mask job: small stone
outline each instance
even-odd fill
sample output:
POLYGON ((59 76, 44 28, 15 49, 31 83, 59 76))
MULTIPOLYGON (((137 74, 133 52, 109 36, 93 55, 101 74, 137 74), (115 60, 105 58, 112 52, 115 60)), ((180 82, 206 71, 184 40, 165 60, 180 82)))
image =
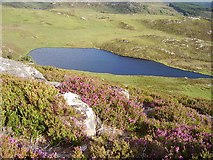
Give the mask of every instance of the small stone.
POLYGON ((13 53, 14 51, 13 50, 9 48, 8 51, 9 53, 13 53))
POLYGON ((113 140, 115 137, 119 136, 123 136, 124 134, 125 133, 121 130, 113 127, 107 126, 109 125, 102 124, 101 128, 97 131, 97 134, 100 135, 107 135, 109 140, 113 140))
POLYGON ((85 17, 81 17, 82 20, 86 20, 86 18, 85 17))
POLYGON ((120 92, 121 93, 129 100, 129 95, 130 97, 128 90, 125 89, 120 92))
POLYGON ((48 81, 45 83, 51 85, 55 87, 58 87, 62 84, 59 82, 50 82, 48 81))
POLYGON ((123 43, 129 43, 129 41, 127 40, 122 40, 123 43))
POLYGON ((87 145, 82 145, 81 147, 81 151, 85 152, 83 151, 87 150, 87 145))
POLYGON ((1 72, 6 70, 1 66, 0 65, 0 70, 1 72))

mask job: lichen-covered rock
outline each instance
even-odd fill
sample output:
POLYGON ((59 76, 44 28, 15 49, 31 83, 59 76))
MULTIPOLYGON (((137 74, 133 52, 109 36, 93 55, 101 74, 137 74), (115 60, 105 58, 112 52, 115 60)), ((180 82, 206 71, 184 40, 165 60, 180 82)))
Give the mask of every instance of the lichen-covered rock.
POLYGON ((39 71, 32 67, 17 61, 12 60, 0 57, 0 72, 3 73, 9 74, 20 77, 26 78, 37 79, 41 80, 46 81, 46 79, 44 77, 39 71))
POLYGON ((92 109, 87 104, 80 100, 80 97, 76 94, 69 92, 68 92, 64 94, 64 97, 67 102, 67 104, 73 107, 81 113, 84 117, 84 119, 82 123, 85 125, 85 131, 87 135, 88 136, 92 136, 96 135, 96 116, 92 109))

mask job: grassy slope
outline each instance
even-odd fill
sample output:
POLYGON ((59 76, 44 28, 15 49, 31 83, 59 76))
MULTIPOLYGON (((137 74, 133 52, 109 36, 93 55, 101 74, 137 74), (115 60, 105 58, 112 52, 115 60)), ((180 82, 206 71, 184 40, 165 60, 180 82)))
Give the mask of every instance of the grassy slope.
MULTIPOLYGON (((153 5, 149 8, 149 13, 158 14, 153 11, 165 8, 160 15, 140 14, 119 14, 101 13, 102 9, 98 8, 96 12, 94 8, 82 7, 65 8, 63 7, 46 10, 38 10, 19 8, 14 8, 3 6, 3 55, 15 59, 19 59, 33 49, 41 47, 89 47, 102 48, 113 52, 119 54, 127 56, 143 58, 154 60, 176 67, 210 74, 211 72, 210 48, 210 44, 208 35, 205 35, 205 40, 196 44, 199 46, 203 45, 205 49, 201 48, 197 49, 195 45, 189 45, 188 48, 179 48, 179 45, 186 45, 186 38, 191 36, 183 34, 185 31, 174 30, 177 32, 172 32, 167 29, 162 22, 173 22, 170 26, 176 26, 176 21, 183 21, 183 18, 178 16, 178 13, 172 10, 168 7, 164 5, 153 5), (162 42, 162 41, 167 39, 173 39, 181 41, 173 45, 162 42), (163 29, 158 27, 151 27, 156 24, 160 24, 163 29), (124 39, 129 41, 129 43, 120 43, 124 39), (168 54, 174 52, 176 56, 168 54), (81 17, 84 17, 88 20, 82 20, 81 17), (148 38, 145 35, 153 35, 148 38), (177 16, 168 16, 173 14, 177 16), (166 50, 170 52, 165 52, 166 50)), ((204 25, 207 27, 201 29, 202 33, 207 33, 210 29, 210 22, 203 20, 194 22, 186 17, 186 22, 184 22, 181 28, 189 24, 188 29, 192 31, 196 39, 196 32, 201 28, 192 28, 198 25, 202 26, 204 25)), ((196 42, 189 42, 194 44, 196 42)))
POLYGON ((90 73, 91 72, 73 71, 75 70, 70 71, 61 69, 57 69, 52 67, 47 67, 35 66, 39 71, 43 73, 46 78, 51 81, 63 81, 66 76, 71 75, 69 76, 76 75, 85 75, 93 77, 98 77, 106 80, 112 83, 123 86, 123 87, 127 86, 139 88, 148 92, 149 93, 156 93, 166 97, 171 96, 176 96, 180 97, 183 96, 187 96, 193 99, 194 98, 199 98, 204 99, 211 100, 211 80, 209 79, 192 79, 176 78, 172 78, 156 77, 152 76, 148 77, 144 76, 124 76, 108 74, 90 73))
MULTIPOLYGON (((176 34, 149 27, 143 22, 147 20, 155 21, 173 19, 171 20, 182 19, 182 17, 161 15, 151 15, 137 14, 133 15, 129 14, 110 14, 97 12, 93 9, 83 8, 74 8, 70 9, 66 8, 57 8, 50 10, 37 10, 18 8, 12 8, 3 6, 3 53, 5 57, 9 55, 14 59, 20 59, 20 57, 26 55, 32 49, 40 47, 101 47, 110 50, 114 50, 116 53, 128 56, 152 59, 181 68, 185 68, 199 71, 205 73, 210 73, 210 60, 207 54, 208 50, 208 47, 203 47, 207 50, 199 50, 194 53, 195 43, 192 39, 188 44, 189 48, 187 49, 180 49, 180 45, 186 43, 186 36, 176 34), (159 47, 182 55, 174 57, 163 52, 159 52, 159 47), (167 39, 171 40, 174 39, 178 40, 173 42, 167 41, 163 43, 162 41, 167 39), (129 43, 123 43, 122 40, 128 40, 129 43), (85 17, 87 20, 82 20, 81 17, 85 17), (106 44, 111 44, 109 49, 106 44), (122 50, 117 51, 118 47, 122 50), (136 48, 132 51, 130 49, 132 48, 136 48), (202 56, 199 55, 203 52, 202 56), (125 24, 128 24, 127 28, 125 24)), ((116 76, 105 74, 96 74, 99 76, 112 81, 135 86, 163 94, 171 94, 186 95, 192 97, 198 97, 207 99, 211 99, 210 92, 210 80, 189 80, 170 78, 147 77, 137 76, 116 76)), ((205 41, 202 41, 205 45, 209 44, 205 41)), ((202 20, 203 24, 208 22, 202 20)))
POLYGON ((145 89, 153 92, 158 93, 170 95, 185 95, 194 98, 198 98, 211 99, 210 88, 209 83, 210 85, 210 81, 206 80, 188 80, 173 78, 166 78, 160 77, 162 78, 154 77, 147 77, 133 76, 129 77, 121 76, 113 76, 113 77, 109 75, 101 75, 99 76, 115 82, 119 82, 121 83, 130 85, 145 89))

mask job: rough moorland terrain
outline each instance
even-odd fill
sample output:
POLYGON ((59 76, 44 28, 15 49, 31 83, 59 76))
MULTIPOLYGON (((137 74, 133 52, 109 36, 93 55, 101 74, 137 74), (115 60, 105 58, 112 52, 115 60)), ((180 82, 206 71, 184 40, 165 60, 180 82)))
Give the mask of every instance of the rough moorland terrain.
MULTIPOLYGON (((29 66, 10 60, 2 59, 3 63, 1 70, 4 72, 1 74, 2 84, 2 119, 1 147, 0 155, 4 158, 64 158, 143 158, 154 159, 159 158, 163 159, 168 158, 197 158, 212 159, 212 152, 211 115, 212 117, 211 101, 206 99, 198 99, 189 97, 169 96, 165 96, 138 88, 108 81, 94 75, 57 69, 52 67, 38 67, 45 79, 33 74, 36 70, 29 66), (24 69, 28 68, 26 75, 18 74, 20 69, 24 69), (76 95, 81 97, 76 99, 76 95)), ((36 73, 41 74, 38 70, 36 73)))
POLYGON ((2 44, 3 56, 11 59, 1 58, 1 97, 0 101, 1 105, 0 111, 1 115, 0 152, 0 158, 88 158, 101 159, 130 158, 153 159, 213 159, 211 125, 213 113, 211 103, 211 79, 197 79, 133 76, 122 76, 107 74, 101 74, 59 69, 60 68, 40 66, 27 62, 31 59, 27 55, 30 50, 40 47, 88 47, 101 48, 121 55, 154 60, 162 62, 171 66, 211 74, 211 34, 210 21, 205 18, 184 16, 167 3, 147 3, 138 5, 134 3, 41 3, 4 3, 3 8, 3 40, 2 44), (19 62, 10 59, 23 60, 19 62))

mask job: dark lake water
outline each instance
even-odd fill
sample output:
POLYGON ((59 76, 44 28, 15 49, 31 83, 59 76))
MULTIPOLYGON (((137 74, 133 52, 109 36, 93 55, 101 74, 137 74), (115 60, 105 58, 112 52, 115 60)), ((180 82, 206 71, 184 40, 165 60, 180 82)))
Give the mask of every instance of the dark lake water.
POLYGON ((140 75, 153 76, 176 77, 200 78, 211 78, 210 76, 188 71, 186 71, 170 67, 160 63, 148 60, 144 60, 138 59, 119 56, 107 51, 95 49, 81 48, 41 48, 33 50, 29 54, 36 63, 41 65, 50 66, 54 66, 59 68, 85 71, 103 73, 108 73, 120 75, 140 75))

